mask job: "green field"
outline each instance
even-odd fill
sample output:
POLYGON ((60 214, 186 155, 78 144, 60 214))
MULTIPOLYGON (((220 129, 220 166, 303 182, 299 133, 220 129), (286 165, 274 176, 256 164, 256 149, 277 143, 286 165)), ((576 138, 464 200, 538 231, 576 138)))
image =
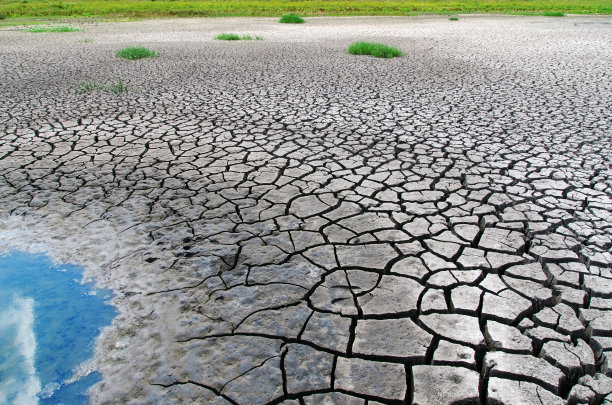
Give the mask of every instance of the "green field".
POLYGON ((414 1, 382 0, 378 1, 366 0, 314 0, 310 1, 298 0, 283 1, 275 0, 212 0, 206 1, 184 0, 44 0, 0 0, 0 18, 6 19, 40 17, 70 17, 141 18, 175 16, 180 17, 203 16, 277 16, 293 12, 306 16, 327 15, 404 15, 427 14, 482 13, 539 14, 554 12, 569 14, 612 14, 612 0, 511 0, 507 1, 493 0, 458 0, 450 1, 442 0, 414 1))

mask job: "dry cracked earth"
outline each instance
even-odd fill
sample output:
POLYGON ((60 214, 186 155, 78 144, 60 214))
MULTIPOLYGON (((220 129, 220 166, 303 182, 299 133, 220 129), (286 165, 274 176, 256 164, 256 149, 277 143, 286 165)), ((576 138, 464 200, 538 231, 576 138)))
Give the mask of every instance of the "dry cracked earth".
POLYGON ((48 252, 57 260, 86 265, 86 277, 114 290, 119 315, 98 340, 92 367, 101 371, 104 380, 90 390, 91 403, 230 404, 612 404, 612 373, 607 369, 612 350, 612 113, 612 20, 608 17, 518 17, 472 16, 453 22, 444 17, 380 18, 314 18, 299 26, 277 24, 275 19, 200 19, 87 24, 81 33, 31 34, 5 27, 0 32, 0 238, 2 247, 48 252), (406 55, 388 61, 346 54, 349 43, 363 39, 398 46, 406 55), (130 91, 117 95, 107 91, 77 93, 74 88, 87 79, 108 83, 120 76, 130 91), (126 45, 144 45, 162 52, 159 58, 124 62, 113 53, 126 45), (221 31, 263 35, 264 41, 221 42, 212 38, 221 31))

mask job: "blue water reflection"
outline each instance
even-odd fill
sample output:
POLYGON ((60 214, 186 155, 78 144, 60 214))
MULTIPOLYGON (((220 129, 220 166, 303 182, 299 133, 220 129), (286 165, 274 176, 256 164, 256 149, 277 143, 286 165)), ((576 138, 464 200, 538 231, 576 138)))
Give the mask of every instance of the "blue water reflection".
POLYGON ((0 404, 82 404, 87 402, 86 390, 100 379, 96 372, 75 374, 75 368, 93 356, 93 344, 102 327, 109 325, 116 312, 108 302, 111 291, 96 289, 90 284, 79 284, 82 277, 82 268, 74 265, 55 265, 44 255, 15 252, 0 258, 0 404))

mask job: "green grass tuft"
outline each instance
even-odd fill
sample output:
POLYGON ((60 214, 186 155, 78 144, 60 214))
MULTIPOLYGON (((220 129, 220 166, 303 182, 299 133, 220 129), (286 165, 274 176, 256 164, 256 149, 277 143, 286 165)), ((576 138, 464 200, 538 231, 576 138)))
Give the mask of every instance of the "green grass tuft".
POLYGON ((81 43, 91 43, 92 41, 92 39, 88 38, 84 38, 76 40, 76 42, 81 43))
POLYGON ((305 23, 305 20, 298 15, 293 13, 291 13, 281 17, 279 21, 281 23, 305 23))
POLYGON ((33 33, 39 33, 48 32, 55 33, 72 32, 81 31, 81 29, 67 26, 57 26, 53 27, 32 27, 26 30, 26 32, 33 33))
POLYGON ((349 46, 348 51, 350 54, 357 55, 369 55, 380 58, 390 58, 402 56, 402 52, 396 48, 382 44, 375 43, 361 42, 356 42, 349 46))
POLYGON ((121 79, 122 78, 117 78, 117 82, 108 86, 108 89, 114 93, 119 94, 127 92, 128 90, 127 86, 124 85, 121 79))
POLYGON ((564 13, 560 12, 545 12, 541 15, 545 16, 554 17, 564 17, 565 15, 564 13))
POLYGON ((263 40, 263 37, 261 36, 244 35, 240 36, 241 35, 230 33, 224 33, 217 35, 215 38, 219 40, 228 40, 232 41, 239 40, 263 40))
POLYGON ((216 39, 221 40, 240 40, 240 36, 236 34, 228 33, 223 33, 216 36, 216 39))
POLYGON ((129 47, 117 51, 115 56, 128 60, 133 60, 145 58, 150 58, 157 57, 158 53, 155 51, 147 48, 141 47, 129 47))
POLYGON ((124 85, 124 84, 121 78, 117 78, 116 82, 106 86, 100 83, 93 81, 87 81, 82 83, 76 87, 76 91, 82 93, 95 91, 102 90, 106 89, 116 94, 126 93, 128 91, 128 87, 124 85))
POLYGON ((89 92, 103 89, 105 87, 101 84, 93 81, 87 81, 81 84, 75 89, 79 92, 89 92))
POLYGON ((0 12, 0 20, 5 20, 8 16, 5 12, 0 12))
POLYGON ((450 17, 449 20, 452 21, 457 21, 460 19, 456 17, 450 17))

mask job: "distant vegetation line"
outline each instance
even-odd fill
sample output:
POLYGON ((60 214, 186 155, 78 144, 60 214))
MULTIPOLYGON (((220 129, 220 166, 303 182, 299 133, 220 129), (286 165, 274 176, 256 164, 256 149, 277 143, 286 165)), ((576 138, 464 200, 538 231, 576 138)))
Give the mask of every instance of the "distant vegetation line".
POLYGON ((0 14, 7 18, 34 17, 125 17, 141 18, 174 16, 179 17, 204 16, 278 16, 288 13, 298 13, 305 16, 328 15, 398 15, 431 14, 472 13, 495 13, 540 14, 548 12, 559 12, 569 14, 612 14, 612 0, 511 0, 507 1, 491 0, 439 0, 420 1, 380 0, 314 0, 310 1, 298 0, 281 1, 273 0, 130 0, 2 0, 0 4, 0 14))

